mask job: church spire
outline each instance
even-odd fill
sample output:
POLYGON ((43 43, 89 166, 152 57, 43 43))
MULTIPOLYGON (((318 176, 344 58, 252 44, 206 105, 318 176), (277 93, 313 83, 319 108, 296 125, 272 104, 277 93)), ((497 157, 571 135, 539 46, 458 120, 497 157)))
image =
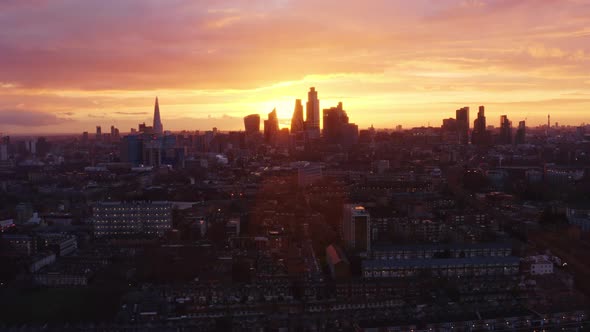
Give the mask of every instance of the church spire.
POLYGON ((153 121, 153 129, 156 134, 162 134, 163 132, 163 126, 161 121, 159 108, 158 97, 156 97, 155 102, 154 112, 153 121))

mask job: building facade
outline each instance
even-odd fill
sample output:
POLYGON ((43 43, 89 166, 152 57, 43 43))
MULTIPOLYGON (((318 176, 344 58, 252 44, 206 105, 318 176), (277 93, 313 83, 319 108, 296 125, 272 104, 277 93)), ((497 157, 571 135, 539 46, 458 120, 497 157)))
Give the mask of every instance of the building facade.
POLYGON ((162 202, 101 202, 96 204, 93 208, 94 230, 95 237, 114 237, 135 236, 139 235, 152 237, 161 236, 168 230, 172 228, 172 205, 168 202, 160 201, 162 202))

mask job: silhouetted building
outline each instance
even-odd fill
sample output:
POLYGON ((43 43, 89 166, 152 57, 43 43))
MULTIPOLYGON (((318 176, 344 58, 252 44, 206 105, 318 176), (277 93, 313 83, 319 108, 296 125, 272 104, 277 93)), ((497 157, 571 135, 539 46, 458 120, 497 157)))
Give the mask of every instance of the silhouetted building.
POLYGON ((339 143, 340 138, 342 134, 342 129, 343 125, 348 124, 349 119, 346 113, 343 109, 341 101, 339 102, 337 107, 333 107, 328 109, 323 109, 323 135, 326 141, 334 144, 339 143))
POLYGON ((291 133, 297 134, 295 133, 303 132, 305 128, 304 123, 303 106, 301 100, 302 99, 296 99, 295 104, 294 112, 291 121, 291 133))
POLYGON ((159 106, 158 97, 156 97, 154 109, 153 122, 153 129, 155 134, 162 135, 163 133, 163 126, 161 120, 159 106))
POLYGON ((272 109, 274 110, 268 114, 268 119, 264 121, 264 137, 265 141, 269 144, 275 144, 278 138, 279 130, 279 124, 276 109, 272 109))
POLYGON ((469 140, 469 126, 470 128, 469 119, 469 108, 468 106, 456 110, 456 122, 457 128, 459 135, 460 140, 462 144, 467 144, 469 140))
POLYGON ((442 129, 445 131, 456 131, 457 129, 457 124, 456 119, 452 118, 446 118, 448 119, 443 119, 442 129))
POLYGON ((129 135, 122 138, 120 145, 120 158, 122 162, 128 162, 136 166, 142 163, 143 157, 142 140, 141 136, 137 135, 129 135))
POLYGON ((317 92, 313 86, 308 93, 308 100, 306 106, 306 114, 305 129, 308 137, 314 139, 320 138, 320 125, 319 102, 317 92))
POLYGON ((484 106, 479 106, 477 117, 474 121, 474 124, 472 136, 472 143, 478 145, 486 145, 490 143, 490 136, 488 130, 487 132, 486 123, 485 110, 484 106))
POLYGON ((118 141, 119 139, 120 134, 119 133, 119 129, 112 125, 110 129, 111 140, 114 141, 118 141))
POLYGON ((101 126, 96 126, 96 140, 99 141, 103 138, 102 137, 101 126))
POLYGON ((256 134, 260 132, 260 115, 256 114, 252 114, 244 117, 244 121, 245 131, 247 135, 249 135, 256 134))
POLYGON ((525 121, 520 121, 517 129, 515 135, 515 144, 525 144, 526 126, 525 121))
POLYGON ((142 141, 142 163, 147 166, 152 166, 159 167, 162 163, 162 142, 155 138, 151 139, 147 139, 142 141))
POLYGON ((323 110, 323 136, 326 141, 331 144, 340 144, 344 146, 350 146, 356 143, 358 139, 358 126, 349 123, 349 119, 343 107, 341 101, 338 106, 323 110))
POLYGON ((510 120, 508 119, 507 115, 502 115, 500 119, 500 126, 499 143, 502 144, 511 144, 512 142, 512 124, 510 120))

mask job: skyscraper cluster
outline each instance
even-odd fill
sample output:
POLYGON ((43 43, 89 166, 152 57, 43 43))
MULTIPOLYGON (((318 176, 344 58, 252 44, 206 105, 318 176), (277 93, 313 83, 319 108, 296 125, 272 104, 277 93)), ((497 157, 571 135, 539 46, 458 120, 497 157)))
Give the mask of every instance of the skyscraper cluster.
POLYGON ((158 98, 156 96, 153 115, 153 126, 148 126, 144 123, 139 124, 137 129, 132 129, 130 134, 124 137, 121 142, 120 153, 121 161, 130 163, 135 166, 141 165, 148 166, 159 166, 163 164, 177 164, 184 159, 183 150, 176 147, 176 138, 172 135, 164 135, 163 126, 160 113, 158 98))
MULTIPOLYGON (((341 102, 335 107, 328 108, 323 110, 323 129, 321 131, 318 93, 313 86, 308 92, 308 99, 306 103, 305 118, 302 100, 296 98, 293 114, 291 120, 290 134, 288 129, 280 129, 276 109, 268 114, 267 120, 264 120, 264 141, 269 144, 274 145, 279 141, 284 145, 290 145, 293 143, 299 145, 322 138, 326 142, 330 144, 339 144, 343 146, 352 146, 358 139, 358 126, 349 122, 348 116, 341 102)), ((252 114, 244 117, 244 122, 246 134, 251 136, 255 133, 259 132, 260 117, 256 114, 252 114)))
POLYGON ((470 133, 469 120, 469 107, 466 106, 456 110, 456 118, 443 119, 442 130, 447 136, 452 135, 457 142, 463 144, 472 144, 480 146, 488 146, 494 144, 525 144, 526 128, 526 122, 521 120, 514 136, 512 132, 512 124, 507 115, 500 116, 500 126, 498 134, 493 134, 487 127, 485 112, 485 106, 479 106, 477 116, 473 123, 473 129, 470 133))

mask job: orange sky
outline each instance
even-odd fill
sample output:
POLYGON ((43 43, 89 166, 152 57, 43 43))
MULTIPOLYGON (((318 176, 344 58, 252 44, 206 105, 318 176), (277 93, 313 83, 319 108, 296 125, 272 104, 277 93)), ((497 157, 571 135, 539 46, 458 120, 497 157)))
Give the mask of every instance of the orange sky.
POLYGON ((276 107, 282 123, 287 124, 297 97, 305 100, 308 88, 314 85, 319 92, 320 108, 331 107, 342 101, 352 121, 362 126, 386 127, 428 125, 439 126, 442 118, 454 116, 454 109, 471 105, 473 120, 478 105, 485 104, 489 124, 497 125, 500 114, 506 114, 515 122, 526 118, 529 125, 545 123, 547 113, 562 124, 590 123, 590 2, 585 0, 453 0, 381 1, 307 0, 240 1, 124 0, 83 1, 73 0, 0 0, 0 132, 7 134, 93 131, 95 125, 117 125, 124 133, 142 121, 151 122, 154 97, 159 96, 164 129, 210 129, 213 125, 225 130, 242 128, 242 116, 252 113, 266 114, 276 107))

